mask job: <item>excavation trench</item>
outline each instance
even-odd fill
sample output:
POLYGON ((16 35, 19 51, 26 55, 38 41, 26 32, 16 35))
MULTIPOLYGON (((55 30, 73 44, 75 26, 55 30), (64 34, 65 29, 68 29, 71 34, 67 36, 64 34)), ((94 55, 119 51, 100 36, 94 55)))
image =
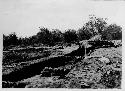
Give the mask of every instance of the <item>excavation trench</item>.
MULTIPOLYGON (((33 77, 33 76, 41 74, 41 72, 45 67, 49 67, 56 68, 61 66, 65 66, 65 65, 73 63, 78 61, 80 60, 75 57, 78 56, 84 56, 85 52, 84 51, 83 52, 84 48, 79 48, 79 49, 72 52, 68 54, 62 56, 52 57, 43 59, 39 59, 42 60, 36 63, 32 64, 31 64, 22 68, 19 70, 15 70, 12 72, 8 74, 3 74, 2 77, 2 81, 6 81, 15 82, 28 78, 33 77)), ((87 55, 90 51, 91 49, 91 51, 95 48, 90 47, 92 48, 87 48, 87 55)))
MULTIPOLYGON (((78 50, 72 51, 72 52, 62 56, 52 57, 47 58, 43 59, 39 59, 40 61, 36 63, 31 64, 27 66, 25 66, 22 68, 18 70, 14 70, 14 71, 8 74, 3 74, 2 77, 2 81, 6 81, 15 82, 28 78, 33 77, 33 76, 41 74, 41 72, 45 67, 49 67, 56 68, 61 66, 65 66, 66 64, 70 64, 74 61, 78 61, 79 60, 75 57, 78 56, 84 56, 85 52, 84 49, 85 51, 84 47, 80 48, 76 49, 78 50)), ((93 46, 91 47, 86 49, 86 54, 89 54, 90 52, 91 50, 91 52, 96 48, 93 46)))
POLYGON ((68 56, 60 56, 56 57, 50 58, 43 60, 45 61, 41 61, 37 63, 32 64, 28 66, 26 66, 19 70, 14 70, 16 71, 12 72, 9 74, 2 75, 2 81, 6 81, 15 82, 19 81, 23 79, 29 78, 36 75, 40 74, 42 70, 46 67, 52 67, 53 68, 63 66, 67 64, 74 59, 74 57, 68 56))

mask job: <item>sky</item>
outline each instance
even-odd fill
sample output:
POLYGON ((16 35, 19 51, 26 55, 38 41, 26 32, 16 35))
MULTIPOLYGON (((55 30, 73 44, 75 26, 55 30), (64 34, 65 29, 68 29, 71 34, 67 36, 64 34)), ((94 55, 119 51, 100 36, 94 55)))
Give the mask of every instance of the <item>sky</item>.
POLYGON ((76 29, 80 28, 88 21, 89 17, 89 15, 93 14, 98 17, 104 18, 108 18, 108 23, 115 23, 123 27, 124 30, 125 26, 125 11, 124 13, 125 7, 125 1, 106 1, 100 0, 102 1, 94 0, 0 0, 0 31, 5 34, 8 34, 12 32, 16 32, 17 36, 22 37, 28 37, 34 35, 38 32, 39 32, 39 27, 46 27, 50 29, 61 29, 59 30, 64 31, 67 29, 76 29))

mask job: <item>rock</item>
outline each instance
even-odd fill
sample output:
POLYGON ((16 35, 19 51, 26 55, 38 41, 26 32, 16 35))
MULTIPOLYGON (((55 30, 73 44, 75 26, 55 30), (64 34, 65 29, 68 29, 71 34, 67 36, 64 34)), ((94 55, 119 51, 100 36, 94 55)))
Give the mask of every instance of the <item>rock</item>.
POLYGON ((100 61, 104 63, 109 63, 111 61, 109 59, 105 57, 103 57, 99 58, 100 61))

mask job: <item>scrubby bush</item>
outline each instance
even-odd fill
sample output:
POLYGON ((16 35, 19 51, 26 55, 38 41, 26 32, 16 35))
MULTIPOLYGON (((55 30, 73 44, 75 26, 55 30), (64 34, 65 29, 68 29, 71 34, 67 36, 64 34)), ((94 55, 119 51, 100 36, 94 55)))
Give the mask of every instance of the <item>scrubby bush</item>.
POLYGON ((18 39, 16 34, 14 33, 9 34, 8 36, 3 34, 3 46, 16 45, 18 44, 18 39))
POLYGON ((89 17, 89 21, 85 23, 83 27, 79 29, 78 28, 77 36, 78 34, 78 39, 81 40, 87 40, 96 35, 100 34, 100 36, 106 27, 107 26, 106 19, 102 18, 97 18, 96 16, 92 15, 89 17))
POLYGON ((63 34, 60 30, 56 29, 53 29, 52 33, 51 31, 52 35, 52 40, 54 44, 61 42, 63 42, 64 39, 63 34))
POLYGON ((90 16, 88 21, 83 25, 83 27, 78 29, 77 31, 73 29, 67 29, 63 34, 60 30, 56 29, 53 29, 53 31, 51 31, 47 28, 43 27, 39 27, 39 31, 40 30, 37 34, 26 38, 27 37, 23 38, 18 38, 16 34, 14 33, 12 33, 7 36, 8 35, 3 35, 3 46, 6 47, 10 46, 11 45, 17 46, 18 45, 23 45, 24 47, 27 46, 31 45, 32 46, 39 44, 41 44, 53 46, 59 43, 68 43, 77 42, 83 40, 88 40, 93 37, 97 35, 101 35, 102 40, 121 40, 122 38, 122 28, 119 26, 115 24, 108 25, 106 21, 106 19, 102 18, 97 18, 97 17, 93 15, 91 16, 90 16))
POLYGON ((107 25, 106 19, 102 18, 99 17, 99 18, 94 15, 90 15, 89 20, 86 24, 85 22, 85 27, 90 31, 91 31, 93 35, 100 34, 102 33, 107 25))
POLYGON ((83 26, 82 28, 78 29, 77 33, 78 39, 79 41, 83 40, 87 40, 91 38, 93 34, 83 26))
POLYGON ((37 33, 36 38, 37 36, 37 41, 41 43, 51 45, 52 43, 52 35, 50 31, 49 30, 49 29, 42 27, 41 29, 40 27, 40 32, 37 33))
POLYGON ((70 29, 66 31, 65 30, 64 37, 64 41, 68 43, 70 43, 74 41, 77 41, 77 35, 75 30, 71 29, 70 29))
POLYGON ((113 24, 109 25, 102 33, 102 36, 103 40, 121 40, 122 38, 122 28, 119 26, 115 24, 113 24))

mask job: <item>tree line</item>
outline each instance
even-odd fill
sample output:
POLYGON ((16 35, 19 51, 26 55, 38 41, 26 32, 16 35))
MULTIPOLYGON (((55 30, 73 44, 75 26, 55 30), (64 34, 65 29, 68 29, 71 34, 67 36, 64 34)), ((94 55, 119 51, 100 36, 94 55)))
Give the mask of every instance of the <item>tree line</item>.
POLYGON ((78 30, 70 29, 65 30, 65 32, 61 32, 61 30, 57 29, 53 29, 51 32, 48 28, 42 27, 39 28, 40 31, 35 35, 28 37, 29 38, 25 37, 26 38, 17 37, 16 33, 12 33, 8 35, 4 35, 3 33, 3 46, 6 47, 10 46, 11 45, 16 46, 21 45, 25 46, 32 45, 36 45, 40 44, 52 46, 56 45, 58 43, 71 43, 78 42, 82 40, 87 40, 94 36, 99 34, 100 35, 101 35, 102 40, 121 40, 122 38, 122 30, 121 26, 119 26, 115 24, 107 24, 106 20, 102 18, 98 18, 94 16, 92 16, 88 19, 90 20, 86 23, 80 28, 78 30))

